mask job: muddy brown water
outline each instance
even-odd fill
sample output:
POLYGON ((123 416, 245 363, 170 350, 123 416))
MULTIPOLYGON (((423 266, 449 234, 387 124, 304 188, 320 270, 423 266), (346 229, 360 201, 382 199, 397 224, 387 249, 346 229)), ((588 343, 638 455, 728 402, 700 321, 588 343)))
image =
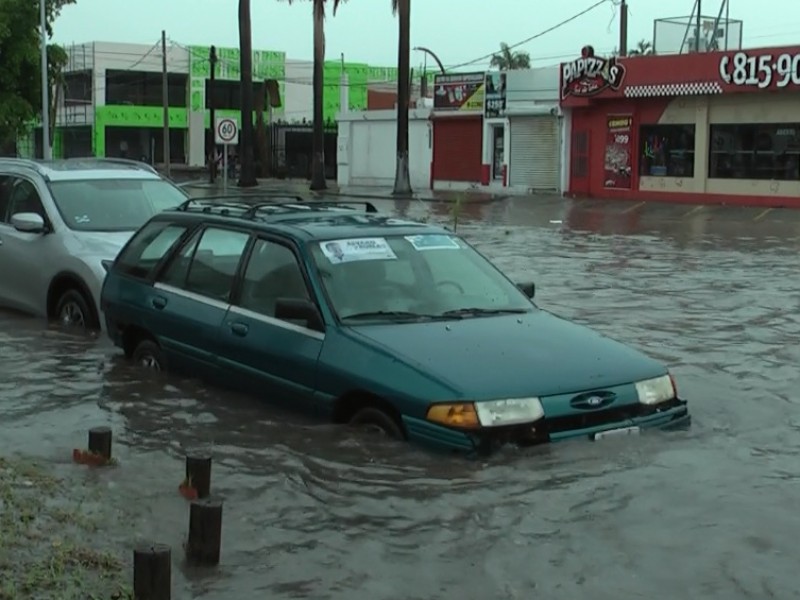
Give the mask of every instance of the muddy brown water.
MULTIPOLYGON (((353 599, 520 598, 618 599, 623 598, 798 598, 796 541, 800 528, 796 510, 800 477, 800 333, 798 267, 800 215, 731 209, 690 213, 689 207, 606 206, 517 200, 461 210, 459 231, 518 280, 535 279, 539 306, 590 325, 672 364, 682 394, 690 400, 695 423, 690 431, 595 443, 577 441, 524 450, 507 449, 480 463, 436 455, 411 447, 358 436, 346 430, 273 409, 266 403, 174 377, 146 378, 123 362, 108 342, 67 335, 28 318, 0 313, 0 437, 3 453, 17 452, 45 459, 67 481, 64 494, 95 489, 125 516, 107 523, 109 540, 127 561, 137 539, 171 543, 174 557, 174 598, 234 599, 271 598, 353 599), (219 568, 201 572, 182 566, 181 548, 189 518, 186 503, 177 493, 186 450, 202 447, 214 449, 213 490, 225 499, 222 561, 219 568), (84 445, 87 428, 111 424, 119 467, 93 471, 70 464, 70 449, 84 445)), ((392 207, 417 218, 432 208, 414 201, 392 207)), ((449 206, 433 206, 434 220, 447 221, 449 206)))

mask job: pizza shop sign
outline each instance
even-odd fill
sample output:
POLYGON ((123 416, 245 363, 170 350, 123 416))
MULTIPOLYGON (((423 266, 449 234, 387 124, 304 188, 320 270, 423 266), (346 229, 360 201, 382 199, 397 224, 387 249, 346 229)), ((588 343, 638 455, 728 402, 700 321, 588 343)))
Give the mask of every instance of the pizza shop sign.
POLYGON ((591 97, 606 89, 619 90, 624 80, 625 74, 625 66, 617 61, 615 57, 605 58, 595 56, 593 46, 585 46, 581 52, 581 57, 569 63, 562 64, 561 81, 561 98, 563 99, 569 96, 582 97, 591 97))

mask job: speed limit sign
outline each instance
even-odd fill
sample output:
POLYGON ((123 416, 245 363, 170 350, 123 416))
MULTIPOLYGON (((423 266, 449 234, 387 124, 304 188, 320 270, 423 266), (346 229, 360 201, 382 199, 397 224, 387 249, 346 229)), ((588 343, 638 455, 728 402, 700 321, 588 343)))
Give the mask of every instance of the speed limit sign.
POLYGON ((236 119, 228 117, 220 117, 216 119, 215 130, 216 143, 223 145, 233 145, 238 144, 239 132, 239 127, 236 119))

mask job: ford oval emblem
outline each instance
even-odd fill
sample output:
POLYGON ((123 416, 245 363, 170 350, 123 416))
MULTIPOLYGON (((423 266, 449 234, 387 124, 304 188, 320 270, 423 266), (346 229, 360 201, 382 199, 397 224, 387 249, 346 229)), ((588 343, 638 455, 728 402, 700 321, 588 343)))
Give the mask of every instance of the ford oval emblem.
POLYGON ((594 410, 603 408, 613 403, 616 399, 616 394, 609 391, 603 391, 599 392, 592 392, 581 394, 573 398, 570 402, 570 406, 577 409, 588 410, 594 410))

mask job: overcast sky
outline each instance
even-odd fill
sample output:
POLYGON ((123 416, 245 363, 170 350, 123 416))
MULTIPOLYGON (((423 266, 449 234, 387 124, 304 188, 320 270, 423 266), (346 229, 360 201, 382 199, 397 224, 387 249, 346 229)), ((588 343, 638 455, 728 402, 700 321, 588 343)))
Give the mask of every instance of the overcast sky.
MULTIPOLYGON (((590 7, 596 0, 412 0, 411 43, 433 49, 447 66, 473 61, 496 50, 501 42, 516 44, 590 7)), ((237 0, 139 0, 130 3, 119 0, 79 0, 65 9, 55 25, 55 41, 65 44, 94 41, 112 41, 155 44, 163 28, 170 39, 181 44, 238 46, 237 0)), ((396 65, 397 22, 390 12, 390 0, 348 0, 326 24, 328 59, 337 59, 343 52, 346 60, 384 66, 396 65)), ((617 0, 607 2, 562 27, 520 47, 530 53, 535 67, 571 59, 588 42, 599 52, 612 50, 618 42, 617 0)), ((290 59, 312 59, 311 1, 297 0, 290 6, 279 0, 252 0, 253 48, 285 51, 290 59)), ((797 0, 730 0, 730 18, 743 20, 744 45, 748 47, 800 43, 800 13, 797 0)), ((641 38, 653 39, 653 19, 691 14, 695 0, 629 0, 629 38, 631 47, 641 38)), ((703 15, 716 16, 723 0, 703 0, 703 15)), ((422 65, 423 53, 412 52, 412 66, 422 65)), ((487 62, 475 62, 480 71, 487 62)))

